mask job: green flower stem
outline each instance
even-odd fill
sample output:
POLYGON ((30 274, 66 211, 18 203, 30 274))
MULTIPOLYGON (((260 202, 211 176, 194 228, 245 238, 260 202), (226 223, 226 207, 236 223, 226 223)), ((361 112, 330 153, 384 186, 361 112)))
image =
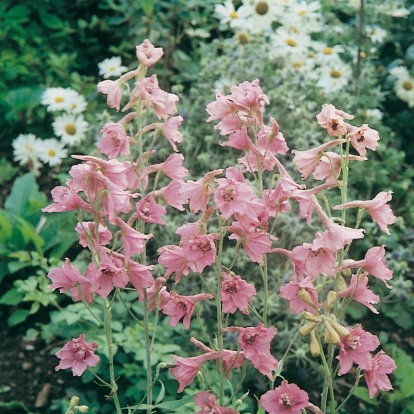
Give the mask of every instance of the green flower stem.
POLYGON ((342 402, 338 407, 338 411, 342 408, 353 394, 360 381, 361 376, 360 374, 361 370, 358 366, 357 370, 355 382, 348 395, 342 402))
POLYGON ((325 370, 325 380, 323 388, 321 400, 322 400, 321 407, 322 412, 326 413, 328 392, 329 391, 331 407, 331 414, 335 414, 336 411, 335 406, 335 398, 333 386, 333 381, 331 367, 328 363, 330 356, 331 351, 333 355, 333 350, 335 345, 329 343, 328 352, 328 358, 326 358, 323 349, 319 334, 316 334, 317 341, 318 341, 321 352, 320 354, 323 366, 325 370))
POLYGON ((118 387, 115 379, 114 362, 114 356, 113 349, 114 345, 112 341, 111 318, 111 302, 106 299, 103 301, 104 313, 104 327, 106 339, 108 354, 109 363, 110 379, 110 386, 111 390, 110 395, 113 399, 115 404, 117 414, 121 414, 121 409, 120 404, 117 393, 118 387))
MULTIPOLYGON (((152 389, 153 385, 151 365, 151 343, 149 333, 149 318, 148 303, 148 299, 146 289, 143 289, 144 309, 144 324, 145 346, 146 359, 147 371, 147 396, 146 400, 148 405, 152 405, 152 389)), ((151 414, 151 408, 147 408, 147 414, 151 414)))

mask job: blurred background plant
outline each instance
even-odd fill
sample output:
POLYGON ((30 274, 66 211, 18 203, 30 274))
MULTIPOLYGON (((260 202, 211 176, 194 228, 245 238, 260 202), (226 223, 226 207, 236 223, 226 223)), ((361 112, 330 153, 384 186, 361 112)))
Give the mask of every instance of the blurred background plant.
MULTIPOLYGON (((268 1, 169 0, 90 0, 22 1, 5 0, 0 3, 0 108, 4 115, 0 120, 0 184, 0 259, 1 315, 6 317, 10 326, 21 324, 32 330, 29 334, 49 344, 72 337, 81 328, 88 327, 93 334, 93 321, 68 300, 57 299, 47 288, 47 270, 65 257, 82 262, 73 229, 75 221, 71 214, 44 217, 39 210, 48 203, 51 188, 66 180, 69 167, 74 163, 70 154, 93 154, 101 127, 110 119, 95 84, 105 76, 105 69, 97 65, 115 56, 120 65, 135 61, 130 48, 146 38, 164 49, 165 55, 157 72, 162 87, 180 96, 179 114, 184 117, 182 150, 193 178, 208 170, 227 167, 233 163, 235 153, 220 150, 218 133, 206 122, 205 106, 214 99, 215 89, 227 94, 231 85, 257 78, 272 103, 265 112, 278 120, 290 148, 305 149, 321 142, 322 134, 313 119, 323 103, 328 102, 354 115, 358 124, 367 123, 380 132, 380 146, 367 169, 362 162, 352 173, 352 197, 366 199, 385 189, 393 191, 392 205, 398 220, 390 236, 379 235, 373 226, 367 233, 367 243, 371 240, 387 245, 389 267, 394 270, 393 288, 380 306, 381 316, 375 317, 356 306, 349 310, 349 321, 362 319, 388 346, 399 367, 395 373, 395 393, 385 395, 379 408, 360 389, 353 401, 354 412, 414 413, 414 398, 412 389, 414 304, 413 283, 414 193, 412 187, 414 156, 412 119, 414 106, 414 2, 394 0, 380 4, 374 0, 268 1), (75 97, 81 110, 48 110, 47 91, 75 97)), ((134 328, 128 327, 126 311, 118 310, 118 339, 129 351, 116 354, 117 370, 129 384, 126 398, 143 380, 139 368, 144 361, 135 347, 134 328)), ((288 362, 293 380, 307 382, 319 373, 299 345, 288 362)), ((292 248, 312 231, 292 216, 280 225, 285 247, 292 248)), ((188 343, 164 324, 162 329, 163 343, 173 345, 156 348, 162 361, 179 347, 184 353, 188 343)), ((280 350, 290 340, 293 320, 287 321, 286 304, 277 302, 272 305, 279 316, 274 322, 279 330, 280 350)), ((110 409, 98 395, 85 392, 84 397, 95 412, 103 413, 110 409)), ((175 397, 175 385, 167 375, 163 380, 169 400, 175 397)), ((252 377, 248 387, 259 392, 262 386, 260 378, 252 377)), ((54 401, 49 410, 65 412, 65 403, 54 401)), ((164 238, 171 240, 176 223, 172 221, 164 238)), ((272 263, 276 272, 284 272, 284 263, 272 263)), ((94 378, 86 376, 81 380, 90 384, 94 378)))

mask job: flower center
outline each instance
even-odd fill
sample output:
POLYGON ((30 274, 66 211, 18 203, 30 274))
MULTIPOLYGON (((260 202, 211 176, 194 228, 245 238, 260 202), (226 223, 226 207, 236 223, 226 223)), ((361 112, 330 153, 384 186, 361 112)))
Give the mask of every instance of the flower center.
POLYGON ((307 11, 305 10, 300 10, 298 14, 301 18, 302 17, 306 15, 307 13, 307 11))
POLYGON ((76 133, 76 126, 73 124, 67 124, 66 126, 65 124, 64 130, 65 130, 67 134, 71 135, 75 135, 76 133))
POLYGON ((323 54, 327 55, 331 55, 333 53, 333 49, 330 47, 326 47, 325 49, 324 47, 323 54))
POLYGON ((55 102, 58 103, 64 102, 64 98, 60 96, 59 96, 55 98, 55 102))
POLYGON ((269 10, 269 6, 268 6, 267 2, 263 1, 261 1, 257 3, 255 7, 255 11, 258 15, 263 16, 267 14, 269 10))
POLYGON ((295 47, 297 46, 297 42, 293 39, 286 39, 286 41, 285 41, 287 45, 291 47, 295 47))
POLYGON ((47 153, 48 153, 48 155, 52 157, 56 155, 56 151, 53 149, 49 149, 47 153))
POLYGON ((294 68, 299 68, 303 66, 303 63, 299 61, 295 61, 297 62, 293 62, 292 65, 294 68))
POLYGON ((288 394, 286 393, 284 393, 280 395, 279 402, 280 405, 285 408, 290 408, 292 405, 288 394))
POLYGON ((32 153, 33 151, 33 147, 29 146, 31 145, 26 145, 25 148, 28 153, 32 153))
POLYGON ((237 19, 239 17, 237 12, 236 11, 232 11, 231 13, 230 11, 229 17, 232 19, 237 19))
POLYGON ((109 69, 109 72, 114 72, 116 68, 114 66, 110 66, 112 67, 109 67, 108 71, 109 69))
POLYGON ((409 80, 405 80, 407 81, 404 81, 402 85, 404 89, 408 91, 413 89, 413 83, 409 80))
POLYGON ((334 78, 340 78, 341 76, 341 72, 338 70, 332 70, 330 74, 331 77, 334 78))
POLYGON ((249 38, 248 34, 244 33, 241 33, 238 35, 238 39, 239 43, 243 45, 249 43, 249 38))

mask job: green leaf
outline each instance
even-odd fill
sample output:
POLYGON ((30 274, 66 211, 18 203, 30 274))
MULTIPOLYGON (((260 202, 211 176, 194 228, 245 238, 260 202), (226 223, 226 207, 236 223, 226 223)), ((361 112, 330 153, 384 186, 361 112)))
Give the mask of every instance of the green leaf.
POLYGON ((42 23, 47 27, 51 29, 60 29, 63 27, 63 23, 61 19, 57 16, 53 14, 47 13, 40 13, 40 18, 42 23))
POLYGON ((157 408, 162 409, 168 411, 175 411, 193 400, 194 396, 189 396, 187 397, 182 398, 179 400, 169 401, 155 405, 145 404, 134 406, 129 407, 129 408, 137 410, 144 410, 157 408))
POLYGON ((24 22, 28 20, 30 14, 30 10, 27 6, 23 5, 16 5, 9 10, 6 15, 6 20, 7 18, 8 25, 15 25, 24 22))
POLYGON ((17 178, 14 183, 10 194, 5 201, 5 209, 15 215, 27 219, 31 224, 36 225, 40 216, 40 209, 46 205, 46 197, 44 193, 39 192, 38 187, 33 174, 31 172, 17 178))
POLYGON ((22 302, 23 297, 24 295, 20 292, 19 292, 14 288, 12 288, 3 295, 0 299, 0 304, 14 306, 22 302))
POLYGON ((161 385, 161 389, 159 394, 157 398, 155 403, 156 405, 160 403, 163 399, 165 395, 165 388, 164 384, 160 381, 159 381, 161 385))
POLYGON ((154 0, 141 0, 141 5, 144 12, 147 17, 151 17, 153 15, 154 9, 154 0))
POLYGON ((27 310, 17 310, 9 317, 8 321, 8 325, 10 326, 14 326, 19 324, 25 321, 29 315, 29 311, 27 310))

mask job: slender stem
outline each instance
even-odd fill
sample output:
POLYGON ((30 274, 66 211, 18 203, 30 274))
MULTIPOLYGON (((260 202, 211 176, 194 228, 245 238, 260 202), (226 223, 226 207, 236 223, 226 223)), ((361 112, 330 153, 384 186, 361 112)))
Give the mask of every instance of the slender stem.
MULTIPOLYGON (((145 346, 146 357, 147 373, 147 404, 150 405, 152 404, 152 389, 153 385, 151 365, 151 343, 149 335, 149 319, 148 302, 148 298, 146 289, 143 289, 144 315, 144 324, 145 346)), ((151 414, 151 408, 147 408, 147 414, 151 414)))
POLYGON ((108 353, 109 364, 110 378, 110 382, 111 390, 110 395, 113 399, 115 404, 117 414, 121 414, 121 408, 117 393, 118 387, 115 379, 114 360, 114 354, 113 349, 114 345, 112 341, 111 318, 111 302, 106 299, 103 301, 104 313, 104 327, 106 338, 108 353))

